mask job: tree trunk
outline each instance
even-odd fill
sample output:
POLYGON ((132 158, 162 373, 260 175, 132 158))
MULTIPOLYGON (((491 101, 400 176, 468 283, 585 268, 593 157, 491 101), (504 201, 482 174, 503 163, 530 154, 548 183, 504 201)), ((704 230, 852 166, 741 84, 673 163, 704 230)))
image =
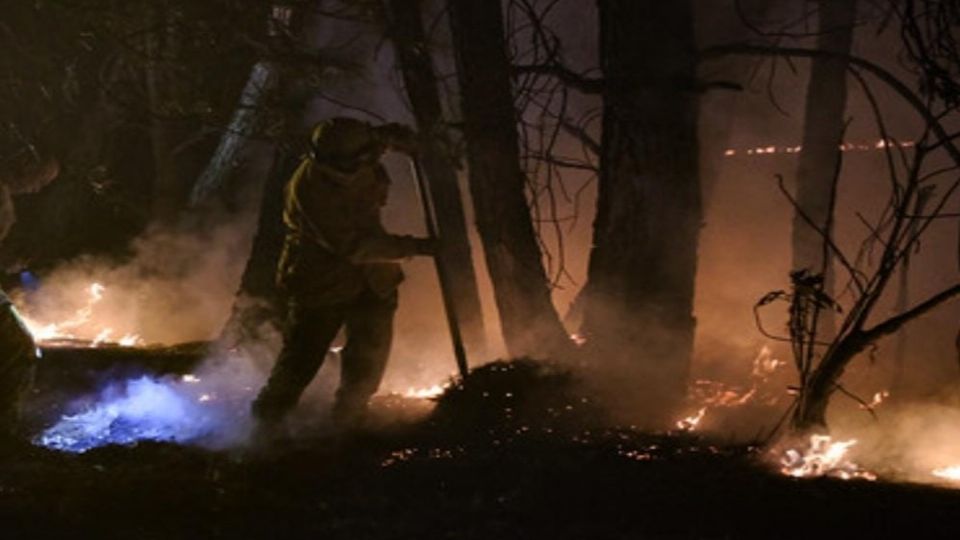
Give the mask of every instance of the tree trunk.
POLYGON ((525 193, 525 176, 520 167, 519 141, 504 31, 503 16, 499 2, 468 0, 452 0, 448 6, 456 51, 462 113, 466 140, 470 188, 479 232, 501 322, 503 337, 509 352, 513 357, 561 355, 569 349, 570 343, 551 300, 551 293, 525 193))
POLYGON ((634 395, 641 388, 641 405, 666 414, 684 397, 694 336, 693 302, 698 238, 702 219, 697 140, 698 98, 695 92, 696 60, 690 0, 640 3, 634 0, 604 0, 600 2, 601 62, 605 81, 601 168, 593 247, 588 270, 587 300, 583 332, 593 356, 633 376, 620 378, 634 395))
POLYGON ((485 353, 485 338, 479 293, 456 170, 453 163, 438 138, 444 128, 441 100, 422 22, 420 0, 387 0, 391 18, 391 29, 406 89, 419 130, 429 137, 429 145, 422 150, 420 157, 429 182, 430 194, 433 201, 442 245, 438 256, 448 272, 455 314, 459 322, 467 351, 473 355, 482 357, 485 353))
POLYGON ((187 131, 182 116, 183 96, 177 76, 172 72, 179 56, 179 15, 173 7, 161 3, 150 7, 147 13, 146 53, 147 61, 145 76, 150 116, 150 131, 155 173, 152 196, 153 206, 152 213, 155 220, 168 221, 174 218, 182 207, 186 197, 187 184, 179 165, 176 149, 186 137, 187 131))
POLYGON ((191 206, 201 204, 214 194, 222 187, 230 173, 234 170, 239 158, 249 139, 262 129, 268 111, 267 98, 275 91, 278 77, 275 64, 267 61, 260 61, 254 65, 240 97, 237 107, 219 142, 218 146, 205 169, 192 188, 190 195, 191 206))
MULTIPOLYGON (((268 101, 279 107, 279 124, 271 127, 274 144, 273 157, 270 173, 263 187, 257 227, 251 250, 231 312, 218 340, 222 347, 231 348, 258 341, 282 326, 285 315, 283 298, 276 285, 275 275, 285 237, 283 218, 285 185, 300 161, 297 141, 306 139, 301 121, 308 96, 300 90, 300 81, 290 76, 282 76, 276 63, 264 60, 255 65, 244 89, 236 112, 204 174, 193 188, 193 203, 200 203, 219 189, 232 169, 239 154, 245 147, 249 138, 261 131, 268 112, 268 101)), ((273 8, 269 21, 271 35, 278 39, 296 39, 303 30, 293 8, 278 4, 273 8)))
MULTIPOLYGON (((869 329, 855 328, 841 339, 832 343, 811 375, 805 387, 801 389, 801 395, 793 415, 793 427, 799 431, 823 430, 827 427, 826 414, 830 397, 838 387, 837 382, 850 362, 865 349, 882 338, 900 331, 906 324, 923 316, 944 304, 960 296, 960 284, 956 284, 932 296, 910 309, 888 319, 869 329)), ((890 274, 895 271, 895 267, 891 267, 887 270, 890 274)), ((883 286, 877 293, 883 294, 883 286)))
MULTIPOLYGON (((702 96, 700 105, 701 113, 698 127, 700 140, 702 141, 700 171, 704 206, 709 209, 727 158, 725 151, 729 149, 735 123, 740 115, 740 103, 744 100, 745 92, 725 89, 718 89, 709 92, 702 96), (706 113, 712 111, 712 115, 706 113)), ((747 88, 752 72, 759 62, 755 59, 733 56, 718 62, 722 69, 718 70, 716 66, 711 66, 710 74, 724 82, 731 82, 747 88)), ((773 4, 768 0, 740 0, 742 16, 753 25, 763 27, 773 4)), ((735 41, 742 37, 743 29, 738 26, 735 33, 729 29, 722 34, 712 36, 712 41, 725 42, 735 41)), ((728 9, 727 1, 708 3, 711 9, 728 9)), ((710 13, 696 10, 694 14, 705 13, 710 13)))
MULTIPOLYGON (((806 100, 802 149, 799 158, 796 182, 796 199, 798 206, 793 222, 793 270, 807 269, 814 273, 824 272, 824 292, 833 296, 833 276, 831 256, 824 248, 824 239, 819 229, 830 235, 834 200, 834 184, 839 162, 845 122, 844 116, 847 91, 846 74, 847 62, 838 58, 813 58, 811 68, 806 100), (807 219, 817 226, 812 227, 807 219)), ((825 51, 846 55, 850 52, 856 13, 856 0, 819 1, 819 25, 818 48, 825 51)), ((833 316, 828 309, 821 314, 819 331, 825 340, 833 333, 833 316)))
POLYGON ((286 183, 299 163, 299 157, 279 147, 274 150, 273 162, 268 179, 264 184, 257 226, 251 249, 232 308, 231 315, 221 332, 219 341, 229 347, 234 347, 251 339, 259 339, 280 328, 285 315, 283 298, 275 282, 276 271, 285 238, 285 228, 283 223, 284 189, 286 183))

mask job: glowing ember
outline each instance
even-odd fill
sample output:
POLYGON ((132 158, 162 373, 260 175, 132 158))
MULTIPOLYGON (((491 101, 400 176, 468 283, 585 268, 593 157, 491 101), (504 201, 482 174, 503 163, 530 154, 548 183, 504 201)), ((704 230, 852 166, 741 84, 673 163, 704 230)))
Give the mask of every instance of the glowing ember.
MULTIPOLYGON (((731 148, 724 151, 724 156, 728 157, 732 157, 742 153, 749 156, 756 155, 781 154, 795 154, 802 151, 802 146, 775 146, 770 145, 766 146, 753 147, 741 150, 731 148)), ((843 152, 858 152, 882 150, 888 147, 894 148, 898 146, 904 148, 910 148, 916 144, 912 141, 903 141, 899 142, 879 140, 872 143, 842 143, 838 148, 843 152)))
POLYGON ((876 475, 864 470, 848 459, 849 449, 858 442, 854 439, 843 441, 833 441, 831 437, 826 435, 811 435, 808 447, 802 450, 794 449, 787 449, 780 460, 781 472, 786 475, 799 478, 820 477, 825 476, 838 478, 846 480, 855 479, 876 480, 876 475))
POLYGON ((753 378, 758 378, 764 380, 767 378, 781 367, 786 365, 786 361, 780 360, 774 357, 770 348, 765 345, 754 359, 752 374, 753 378))
POLYGON ((120 346, 127 347, 132 347, 138 345, 143 344, 143 341, 138 334, 126 334, 120 338, 117 342, 120 346))
POLYGON ((876 393, 875 393, 870 403, 866 404, 861 404, 859 407, 862 409, 873 409, 882 404, 890 395, 890 391, 881 391, 876 393))
POLYGON ((106 328, 101 330, 97 335, 92 341, 91 345, 96 346, 100 345, 106 342, 114 331, 110 328, 106 328))
POLYGON ((935 469, 932 473, 934 476, 954 482, 960 482, 960 465, 951 466, 943 468, 935 469))
POLYGON ((680 420, 675 424, 680 431, 690 432, 695 430, 704 417, 707 411, 707 407, 701 407, 697 413, 680 420))
POLYGON ((701 407, 702 413, 678 420, 676 424, 679 429, 689 431, 695 429, 706 412, 715 408, 732 408, 744 406, 750 403, 757 401, 767 405, 774 405, 779 398, 779 394, 773 394, 763 391, 766 384, 777 370, 787 363, 774 357, 770 348, 764 345, 753 361, 751 376, 751 384, 749 388, 726 384, 722 382, 704 379, 695 380, 689 390, 689 400, 701 407), (697 420, 690 426, 691 419, 697 420))
POLYGON ((403 395, 404 397, 414 399, 434 399, 443 394, 446 389, 451 385, 447 383, 442 385, 434 385, 430 387, 422 388, 409 388, 403 395))

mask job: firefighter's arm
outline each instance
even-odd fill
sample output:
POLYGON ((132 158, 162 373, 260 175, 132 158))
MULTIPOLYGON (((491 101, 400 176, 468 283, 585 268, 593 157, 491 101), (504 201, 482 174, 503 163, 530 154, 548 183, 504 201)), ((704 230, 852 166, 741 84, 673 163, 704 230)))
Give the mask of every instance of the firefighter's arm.
POLYGON ((357 264, 393 261, 419 255, 433 255, 436 251, 436 241, 429 238, 422 238, 405 235, 391 235, 381 230, 358 237, 354 243, 348 257, 351 262, 357 264))
MULTIPOLYGON (((344 200, 320 192, 318 182, 298 182, 296 192, 306 223, 307 235, 322 247, 354 263, 365 263, 394 261, 417 255, 428 255, 435 252, 435 242, 430 239, 388 234, 380 222, 379 209, 380 203, 372 200, 362 205, 361 215, 352 215, 347 218, 340 212, 334 211, 334 206, 345 204, 344 200)), ((377 192, 372 192, 369 196, 378 199, 383 195, 377 192)))

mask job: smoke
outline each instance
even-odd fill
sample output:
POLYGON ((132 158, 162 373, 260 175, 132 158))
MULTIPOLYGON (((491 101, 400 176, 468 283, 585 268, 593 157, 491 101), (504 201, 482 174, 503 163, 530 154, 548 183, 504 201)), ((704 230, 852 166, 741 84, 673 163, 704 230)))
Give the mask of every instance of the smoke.
POLYGON ((124 335, 135 335, 147 344, 173 344, 214 338, 227 318, 249 251, 253 220, 236 218, 201 231, 156 228, 148 231, 131 244, 129 258, 121 262, 105 258, 81 257, 66 263, 39 277, 37 286, 20 292, 15 300, 26 318, 39 326, 60 324, 67 337, 86 340, 115 341, 124 335))
POLYGON ((210 359, 194 373, 180 377, 143 377, 113 382, 91 396, 76 400, 67 406, 68 412, 36 438, 37 444, 53 449, 70 452, 83 452, 108 444, 131 445, 144 440, 193 444, 215 449, 235 446, 246 441, 251 431, 249 403, 263 379, 262 372, 250 358, 235 353, 228 356, 210 359))
MULTIPOLYGON (((153 228, 134 241, 125 260, 91 257, 77 258, 37 277, 35 285, 18 292, 14 299, 33 328, 55 327, 60 338, 99 342, 135 335, 139 345, 155 346, 215 340, 230 315, 249 252, 254 222, 251 215, 240 215, 209 227, 153 228)), ((133 444, 140 441, 165 441, 220 449, 244 444, 251 430, 249 407, 279 351, 282 336, 270 326, 235 349, 214 352, 188 377, 143 376, 111 380, 84 396, 67 396, 61 417, 35 438, 38 445, 71 452, 82 452, 108 444, 133 444)), ((406 301, 396 319, 398 334, 382 393, 405 393, 444 382, 451 374, 454 366, 448 337, 442 330, 442 306, 429 260, 418 261, 400 295, 406 301)), ((339 377, 338 355, 327 353, 327 360, 287 423, 293 433, 314 431, 328 423, 328 412, 339 377)))

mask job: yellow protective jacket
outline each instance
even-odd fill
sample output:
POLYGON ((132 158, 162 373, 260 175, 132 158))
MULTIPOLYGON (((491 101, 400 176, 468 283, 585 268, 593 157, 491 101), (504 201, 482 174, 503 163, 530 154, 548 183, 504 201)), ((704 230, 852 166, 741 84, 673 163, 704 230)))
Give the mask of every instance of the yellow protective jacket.
POLYGON ((343 172, 312 157, 304 159, 285 188, 284 220, 287 231, 284 247, 277 273, 278 284, 299 303, 324 305, 349 302, 365 291, 370 291, 384 298, 392 295, 403 278, 402 269, 394 261, 417 254, 417 240, 410 236, 391 235, 386 232, 381 221, 381 209, 386 203, 390 179, 378 162, 367 163, 350 172, 343 172))

